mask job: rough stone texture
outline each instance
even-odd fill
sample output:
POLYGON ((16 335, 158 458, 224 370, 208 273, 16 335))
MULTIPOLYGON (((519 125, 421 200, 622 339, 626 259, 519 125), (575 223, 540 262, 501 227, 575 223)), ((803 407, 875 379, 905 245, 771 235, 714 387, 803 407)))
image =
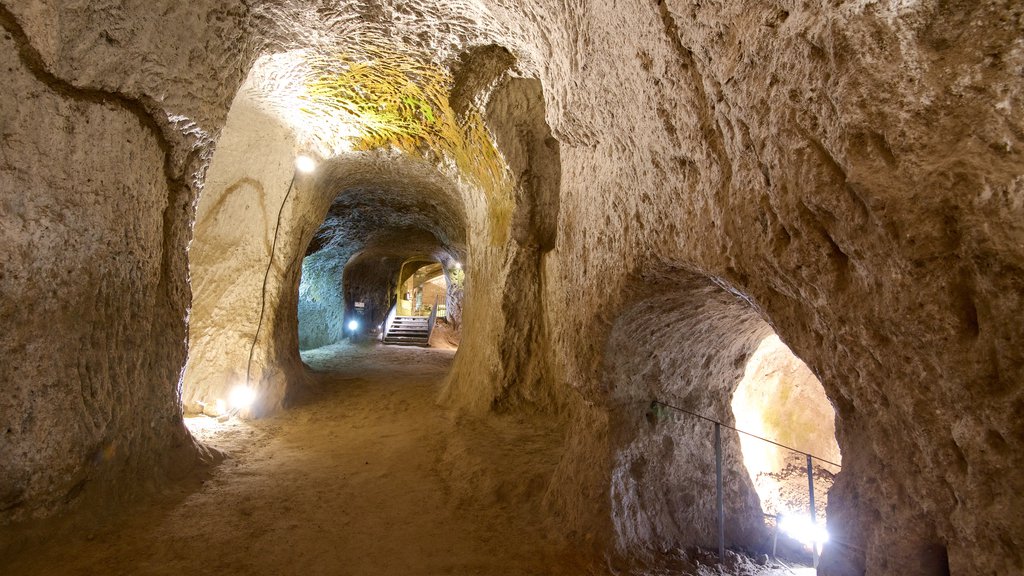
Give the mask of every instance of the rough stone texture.
MULTIPOLYGON (((274 237, 278 214, 287 193, 292 202, 285 209, 295 206, 292 155, 296 144, 293 134, 258 106, 244 88, 233 106, 207 174, 204 192, 198 204, 189 257, 189 270, 193 297, 189 320, 189 357, 184 376, 183 402, 188 412, 203 412, 201 402, 213 405, 217 399, 226 399, 225 391, 245 381, 249 356, 261 314, 261 292, 274 237), (249 158, 261 158, 259 163, 250 163, 249 158)), ((275 266, 269 272, 276 277, 282 269, 282 239, 290 230, 292 222, 282 222, 282 229, 275 252, 275 266)), ((266 337, 275 313, 274 299, 265 307, 261 336, 266 337)), ((263 396, 268 406, 280 406, 284 396, 281 390, 276 396, 263 396)))
MULTIPOLYGON (((1024 344, 1016 317, 1024 304, 1024 116, 1021 112, 1024 23, 1020 3, 923 0, 812 4, 728 0, 598 1, 585 6, 545 0, 477 3, 166 2, 151 4, 4 2, 4 59, 8 80, 2 94, 3 235, 13 257, 3 263, 4 340, 4 389, 3 420, 39 419, 7 426, 2 493, 5 521, 33 511, 58 511, 78 474, 88 474, 98 440, 122 438, 128 459, 102 467, 122 483, 156 459, 180 430, 175 392, 184 360, 185 252, 194 191, 180 185, 202 178, 201 163, 251 62, 265 49, 338 39, 329 33, 363 21, 454 66, 466 46, 503 45, 543 87, 544 118, 559 146, 558 218, 553 250, 510 266, 519 251, 492 198, 426 165, 395 163, 387 153, 339 159, 314 180, 303 183, 285 217, 256 364, 269 410, 283 397, 286 378, 301 379, 296 332, 300 259, 340 190, 446 179, 466 213, 464 337, 445 399, 472 408, 551 409, 567 419, 567 443, 546 500, 569 534, 598 545, 616 537, 611 490, 621 419, 640 416, 615 410, 602 374, 621 314, 628 320, 637 278, 683 267, 732 287, 817 375, 836 410, 836 431, 845 465, 829 498, 829 528, 844 545, 826 549, 823 574, 942 573, 1003 574, 1023 571, 1024 421, 1024 344), (512 395, 504 370, 536 364, 544 375, 512 395), (111 400, 74 409, 89 380, 111 400), (523 308, 505 299, 518 273, 527 278, 523 308), (58 212, 92 189, 101 205, 58 212), (80 261, 86 273, 64 281, 59 275, 80 261), (524 364, 517 355, 539 351, 544 357, 524 364), (54 339, 92 338, 81 346, 54 339)), ((249 247, 237 264, 247 287, 265 270, 266 256, 249 247)), ((258 285, 245 295, 236 331, 251 334, 258 285)), ((646 532, 666 541, 684 537, 667 523, 648 522, 646 532)), ((214 375, 239 368, 226 354, 204 368, 214 375)), ((625 553, 645 554, 648 540, 630 538, 625 553)), ((727 407, 729 399, 707 397, 708 406, 727 407)), ((257 160, 289 167, 291 157, 257 160)))
POLYGON ((501 341, 502 390, 496 402, 505 405, 512 401, 548 405, 554 396, 548 342, 549 336, 544 308, 544 256, 555 246, 559 209, 560 163, 559 146, 546 123, 542 86, 536 79, 506 78, 490 95, 487 105, 487 122, 515 180, 514 211, 512 216, 510 256, 502 302, 505 323, 500 330, 505 336, 501 341))
MULTIPOLYGON (((604 381, 609 405, 613 471, 611 480, 612 518, 620 550, 661 551, 687 542, 717 549, 714 426, 708 421, 651 404, 654 399, 734 426, 729 400, 741 380, 747 360, 770 329, 746 303, 701 276, 681 270, 643 278, 642 287, 613 325, 607 351, 604 381)), ((737 433, 722 429, 727 545, 756 550, 763 547, 763 514, 744 466, 737 433)))
MULTIPOLYGON (((953 573, 1000 573, 1021 570, 1020 519, 1011 513, 1022 485, 1012 439, 1024 437, 1014 414, 1021 409, 1019 330, 1009 321, 1021 304, 1020 8, 1010 3, 845 3, 827 9, 783 3, 675 2, 590 6, 586 13, 560 12, 550 5, 514 6, 504 17, 533 12, 543 27, 520 29, 532 39, 554 133, 562 143, 562 216, 547 297, 561 317, 553 342, 563 342, 565 380, 587 394, 598 373, 601 342, 632 270, 658 269, 666 262, 685 262, 715 277, 723 277, 750 299, 791 347, 818 375, 837 411, 837 430, 845 467, 830 498, 830 528, 847 545, 826 551, 824 573, 924 573, 946 553, 953 573)), ((580 454, 566 456, 564 481, 579 479, 596 447, 582 438, 570 440, 580 454)), ((591 424, 579 424, 576 434, 600 439, 604 416, 590 411, 591 424)), ((564 497, 569 519, 585 526, 586 508, 564 497)))
MULTIPOLYGON (((451 198, 451 191, 440 187, 422 188, 406 184, 399 188, 379 186, 340 190, 333 202, 324 223, 317 231, 303 261, 299 303, 300 313, 298 324, 300 346, 304 349, 319 347, 338 341, 343 336, 345 312, 351 312, 351 301, 344 298, 345 284, 350 280, 346 266, 356 256, 366 259, 427 257, 447 262, 456 261, 465 253, 465 214, 461 207, 461 198, 451 198)), ((387 313, 386 290, 375 290, 373 298, 383 310, 381 316, 387 313)), ((394 268, 393 284, 397 278, 398 268, 394 268)), ((383 279, 382 270, 373 274, 383 279)), ((386 281, 375 285, 385 288, 386 281)))
MULTIPOLYGON (((125 77, 131 63, 109 61, 91 52, 100 35, 76 36, 83 19, 37 3, 0 7, 0 57, 6 80, 0 99, 0 179, 2 239, 6 255, 0 267, 0 316, 3 320, 0 419, 4 441, 0 444, 0 523, 47 515, 84 500, 96 505, 150 488, 194 465, 199 454, 182 423, 178 388, 185 352, 187 287, 184 263, 194 190, 187 185, 201 134, 181 128, 189 123, 179 107, 158 108, 137 78, 125 77)), ((139 37, 123 54, 158 53, 163 47, 139 37)), ((150 73, 149 80, 171 76, 182 62, 175 60, 150 73)), ((171 11, 164 28, 169 35, 186 31, 171 11)), ((140 23, 128 18, 121 32, 131 35, 140 23)), ((209 86, 196 89, 215 99, 218 88, 209 86)), ((227 66, 220 75, 229 81, 235 70, 227 66)))
POLYGON ((397 256, 386 256, 364 252, 352 258, 344 273, 344 281, 343 285, 345 300, 348 304, 345 310, 349 315, 355 313, 354 302, 364 302, 362 315, 363 331, 375 327, 383 322, 396 298, 397 282, 402 269, 403 259, 397 256))

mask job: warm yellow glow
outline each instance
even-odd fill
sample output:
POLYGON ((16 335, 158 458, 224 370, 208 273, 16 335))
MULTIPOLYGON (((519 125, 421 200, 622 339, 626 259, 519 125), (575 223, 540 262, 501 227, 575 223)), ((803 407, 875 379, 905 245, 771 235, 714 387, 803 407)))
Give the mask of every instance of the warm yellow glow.
POLYGON ((489 208, 497 225, 511 218, 511 187, 504 161, 496 149, 479 110, 474 108, 456 115, 448 101, 453 81, 447 69, 433 60, 430 54, 392 44, 389 38, 364 33, 339 51, 335 48, 296 50, 260 57, 254 65, 243 89, 260 108, 276 117, 294 133, 297 146, 325 159, 357 151, 378 150, 395 151, 438 158, 444 167, 455 169, 495 195, 489 208))
POLYGON ((215 402, 215 411, 217 415, 222 415, 226 413, 227 409, 226 402, 222 399, 217 399, 215 402))
POLYGON ((305 155, 298 155, 295 162, 296 168, 299 172, 307 174, 314 172, 316 170, 317 164, 313 158, 305 155))
POLYGON ((309 52, 305 50, 293 50, 286 52, 262 56, 256 62, 244 87, 255 101, 262 103, 267 111, 272 113, 294 132, 298 146, 322 158, 329 158, 352 151, 352 141, 360 139, 361 133, 358 125, 350 115, 340 114, 328 115, 322 114, 310 115, 308 106, 311 96, 304 80, 314 73, 307 60, 309 52))
MULTIPOLYGON (((744 375, 732 398, 732 409, 738 429, 838 462, 841 457, 834 433, 834 411, 820 384, 811 372, 775 334, 762 341, 747 363, 744 375)), ((808 500, 805 457, 740 433, 743 461, 760 499, 764 512, 773 514, 806 509, 808 500)), ((826 494, 816 494, 816 508, 823 514, 826 494)))
POLYGON ((250 408, 256 399, 256 391, 244 385, 237 385, 231 391, 229 397, 230 404, 233 410, 240 411, 246 410, 250 408))

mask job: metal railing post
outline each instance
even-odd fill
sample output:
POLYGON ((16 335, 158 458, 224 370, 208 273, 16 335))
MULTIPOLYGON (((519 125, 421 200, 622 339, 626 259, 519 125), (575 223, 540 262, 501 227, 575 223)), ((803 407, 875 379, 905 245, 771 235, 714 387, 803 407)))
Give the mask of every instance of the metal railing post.
MULTIPOLYGON (((721 428, 724 427, 744 435, 805 456, 807 468, 809 495, 809 502, 812 527, 817 524, 814 496, 813 473, 813 458, 838 468, 843 468, 840 464, 826 459, 737 428, 696 412, 684 409, 655 399, 651 402, 651 407, 658 405, 683 413, 714 424, 714 436, 716 459, 716 494, 719 553, 719 561, 724 563, 725 547, 723 472, 723 454, 721 434, 721 428)), ((820 559, 818 543, 816 539, 811 542, 814 564, 816 569, 820 559)), ((775 557, 781 514, 777 514, 772 556, 775 557)))
POLYGON ((437 314, 438 300, 438 296, 435 296, 434 304, 431 310, 428 321, 428 334, 432 334, 435 325, 437 314))
MULTIPOLYGON (((809 492, 810 521, 812 526, 816 526, 816 514, 814 494, 813 473, 812 456, 807 453, 806 458, 809 492)), ((817 540, 812 541, 812 547, 813 567, 817 568, 819 557, 818 553, 817 540)))
POLYGON ((714 428, 716 459, 717 522, 718 532, 719 564, 724 564, 725 560, 725 541, 723 480, 721 426, 720 423, 716 422, 714 428))

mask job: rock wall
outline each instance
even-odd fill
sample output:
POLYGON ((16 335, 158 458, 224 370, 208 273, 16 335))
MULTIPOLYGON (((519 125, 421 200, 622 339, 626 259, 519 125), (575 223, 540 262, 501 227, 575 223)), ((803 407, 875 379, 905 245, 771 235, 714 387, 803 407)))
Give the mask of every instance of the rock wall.
MULTIPOLYGON (((244 86, 232 107, 207 174, 203 194, 198 203, 189 256, 189 272, 192 290, 192 305, 189 316, 189 357, 185 371, 182 401, 188 412, 201 413, 205 404, 214 405, 217 399, 227 399, 225 391, 245 383, 250 353, 262 317, 261 338, 265 338, 271 326, 265 314, 274 312, 276 300, 263 301, 264 276, 268 282, 283 273, 288 261, 283 259, 282 235, 275 236, 279 210, 293 210, 296 197, 293 160, 296 144, 294 134, 277 119, 262 109, 244 86), (273 248, 275 265, 268 271, 267 265, 273 248)), ((284 396, 279 394, 268 402, 268 406, 279 406, 284 396)), ((285 236, 292 229, 289 222, 282 222, 285 236)))
POLYGON ((346 268, 343 281, 346 300, 351 303, 347 313, 355 313, 354 302, 364 302, 361 331, 365 332, 383 323, 396 297, 397 282, 403 261, 400 257, 362 254, 352 259, 346 268))
POLYGON ((210 6, 151 6, 161 20, 113 8, 61 7, 42 2, 0 4, 0 56, 6 81, 0 96, 0 227, 5 255, 0 266, 0 317, 3 323, 0 417, 4 440, 0 445, 0 524, 53 514, 83 504, 102 506, 160 485, 168 476, 184 473, 203 456, 182 425, 179 393, 185 349, 188 290, 185 262, 198 176, 210 137, 222 118, 242 64, 226 46, 219 62, 190 62, 180 45, 229 38, 243 27, 229 12, 210 6), (191 78, 218 78, 218 84, 189 86, 171 81, 187 71, 191 78), (210 18, 207 29, 192 31, 192 20, 210 18), (151 63, 144 75, 136 73, 143 62, 151 63))
MULTIPOLYGON (((749 305, 704 277, 684 270, 665 270, 644 276, 623 313, 617 318, 607 345, 603 381, 610 416, 611 480, 611 511, 618 549, 629 555, 649 555, 690 543, 717 550, 716 467, 713 423, 654 403, 658 401, 735 426, 729 400, 742 379, 745 363, 771 329, 749 305)), ((723 475, 727 546, 762 552, 765 548, 767 534, 759 502, 744 465, 737 432, 722 428, 723 475)))
MULTIPOLYGON (((545 124, 558 144, 558 217, 551 250, 535 255, 514 244, 513 217, 528 195, 489 195, 448 173, 438 180, 436 162, 402 164, 384 153, 342 159, 297 188, 297 202, 283 212, 283 238, 270 279, 266 337, 261 333, 255 360, 268 411, 280 403, 289 378, 302 380, 297 351, 298 263, 340 190, 380 186, 448 187, 466 215, 464 339, 445 398, 464 407, 491 409, 554 411, 567 420, 566 450, 546 500, 571 534, 596 545, 616 539, 612 486, 618 425, 602 375, 620 316, 627 319, 638 279, 665 269, 687 269, 735 291, 817 375, 836 410, 836 431, 845 462, 829 501, 829 528, 843 545, 827 548, 822 573, 1012 573, 1024 570, 1022 508, 1022 336, 1016 321, 1024 292, 1022 8, 1012 1, 839 2, 823 6, 780 1, 602 0, 583 6, 545 0, 429 3, 159 2, 140 8, 99 4, 69 5, 38 1, 2 3, 3 59, 10 80, 2 93, 2 233, 13 257, 3 263, 3 335, 4 369, 3 520, 56 511, 109 476, 112 486, 160 461, 183 434, 178 413, 188 299, 186 247, 203 170, 237 89, 258 54, 324 38, 354 22, 365 22, 402 45, 428 50, 449 67, 486 61, 487 73, 464 75, 457 101, 487 99, 493 80, 512 64, 500 48, 463 55, 467 46, 500 46, 515 57, 517 74, 540 80, 545 124), (526 275, 536 307, 501 306, 516 275, 526 275)), ((245 270, 265 268, 266 258, 247 244, 245 270)), ((226 355, 203 368, 217 375, 238 368, 226 355)), ((684 536, 654 522, 649 532, 667 541, 684 536)), ((251 298, 236 332, 253 334, 251 298)), ((290 172, 291 156, 261 159, 290 172)), ((221 385, 213 375, 199 385, 221 385)))
MULTIPOLYGON (((1022 437, 1011 415, 1021 406, 1019 332, 1005 321, 1021 303, 1021 231, 1020 8, 1008 3, 842 3, 826 9, 788 3, 666 2, 591 5, 585 12, 563 11, 553 3, 536 3, 496 13, 523 37, 521 58, 535 63, 545 90, 549 121, 562 146, 561 220, 545 299, 561 312, 553 340, 568 383, 588 398, 601 398, 596 389, 604 342, 633 272, 679 262, 726 280, 747 298, 819 377, 837 411, 837 433, 845 465, 830 499, 830 529, 846 546, 831 546, 822 561, 825 573, 925 573, 947 561, 953 573, 999 573, 1021 569, 1019 520, 1008 514, 1023 478, 1005 471, 1016 467, 1012 438, 1022 437)), ((573 438, 582 454, 565 458, 564 480, 578 479, 595 445, 573 438)), ((589 407, 581 413, 577 434, 600 438, 603 416, 589 407)), ((586 526, 584 508, 559 495, 574 525, 586 526)))
POLYGON ((342 286, 345 261, 331 259, 329 253, 321 255, 309 255, 303 258, 298 303, 298 334, 300 350, 310 350, 340 341, 344 336, 344 315, 346 307, 342 286))

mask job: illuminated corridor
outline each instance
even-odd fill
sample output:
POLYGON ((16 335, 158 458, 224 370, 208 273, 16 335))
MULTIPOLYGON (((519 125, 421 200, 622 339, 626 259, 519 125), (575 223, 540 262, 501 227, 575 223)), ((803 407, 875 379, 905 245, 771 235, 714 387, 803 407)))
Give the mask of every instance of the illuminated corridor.
POLYGON ((811 3, 782 0, 153 0, 149 2, 0 0, 0 474, 0 575, 98 574, 613 575, 781 576, 795 570, 827 576, 1024 575, 1024 132, 1024 9, 1020 1, 856 0, 811 3))

